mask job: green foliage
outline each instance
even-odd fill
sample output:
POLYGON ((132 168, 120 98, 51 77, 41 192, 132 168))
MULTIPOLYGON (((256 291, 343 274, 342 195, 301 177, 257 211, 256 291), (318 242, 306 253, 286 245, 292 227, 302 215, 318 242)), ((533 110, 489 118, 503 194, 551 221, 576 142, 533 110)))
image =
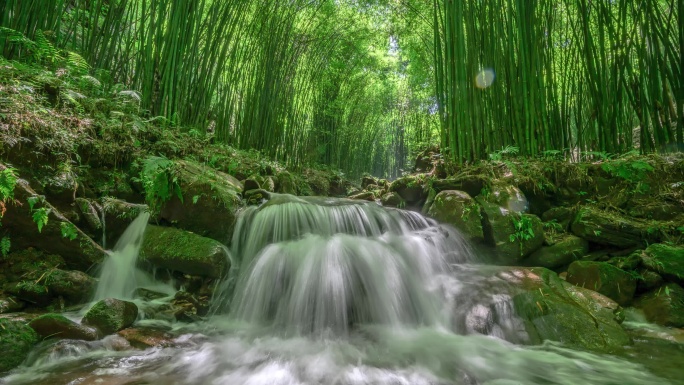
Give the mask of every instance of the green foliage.
POLYGON ((519 148, 514 146, 509 145, 502 149, 489 154, 490 160, 495 161, 501 161, 503 160, 505 156, 513 156, 519 154, 519 148))
POLYGON ((175 195, 183 202, 183 197, 175 167, 175 163, 167 158, 155 156, 149 157, 143 161, 143 167, 140 173, 140 179, 145 190, 146 200, 152 212, 157 212, 161 209, 161 205, 170 199, 175 195))
POLYGON ((77 228, 70 222, 61 222, 60 225, 60 230, 63 238, 67 238, 70 240, 75 240, 78 236, 77 228))
MULTIPOLYGON (((12 200, 14 197, 14 189, 18 180, 15 169, 11 168, 6 168, 0 172, 0 202, 6 202, 12 200)), ((0 218, 2 217, 0 214, 0 218)))
POLYGON ((645 182, 650 172, 654 171, 654 167, 646 161, 638 159, 638 160, 619 159, 611 161, 602 164, 602 169, 615 177, 620 178, 632 184, 637 192, 646 193, 650 190, 650 185, 645 182))
POLYGON ((511 243, 518 241, 520 245, 520 250, 522 255, 523 247, 523 242, 531 239, 535 236, 533 227, 533 223, 529 216, 522 215, 517 216, 512 216, 511 219, 514 226, 515 232, 510 235, 509 239, 511 243))
POLYGON ((6 257, 8 254, 10 250, 11 246, 11 241, 9 236, 3 236, 0 240, 0 255, 2 255, 2 257, 6 257))
POLYGON ((43 207, 44 208, 40 208, 33 210, 32 217, 32 218, 34 222, 37 226, 39 232, 42 232, 42 228, 48 223, 48 216, 51 210, 43 207))

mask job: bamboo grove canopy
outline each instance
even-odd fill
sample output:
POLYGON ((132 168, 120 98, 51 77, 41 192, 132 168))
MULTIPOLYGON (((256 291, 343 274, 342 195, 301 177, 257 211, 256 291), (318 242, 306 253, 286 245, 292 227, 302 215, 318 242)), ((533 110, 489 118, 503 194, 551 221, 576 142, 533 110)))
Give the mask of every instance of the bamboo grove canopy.
POLYGON ((141 109, 151 117, 163 116, 170 129, 190 129, 213 135, 214 139, 242 149, 254 149, 294 167, 318 162, 356 175, 365 172, 394 177, 407 168, 408 161, 418 150, 437 143, 454 162, 473 162, 501 149, 514 149, 522 155, 558 154, 567 158, 593 152, 620 153, 638 148, 644 152, 681 150, 684 121, 684 21, 682 0, 591 1, 587 0, 82 0, 6 0, 0 4, 0 42, 5 59, 45 62, 52 50, 84 59, 84 76, 95 76, 103 88, 114 89, 120 84, 137 91, 141 109))

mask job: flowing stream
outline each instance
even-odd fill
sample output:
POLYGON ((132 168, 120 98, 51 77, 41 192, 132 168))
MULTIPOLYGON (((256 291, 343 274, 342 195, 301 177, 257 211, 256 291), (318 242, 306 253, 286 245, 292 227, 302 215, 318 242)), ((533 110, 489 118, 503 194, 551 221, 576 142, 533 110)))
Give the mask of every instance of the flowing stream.
MULTIPOLYGON (((554 343, 528 347, 524 327, 506 300, 506 292, 476 290, 477 254, 457 231, 412 212, 381 207, 373 203, 333 199, 276 196, 264 206, 246 208, 239 217, 230 250, 240 264, 218 285, 207 321, 190 324, 150 319, 137 321, 138 327, 164 331, 172 336, 164 346, 145 349, 121 349, 121 337, 111 336, 97 342, 71 341, 45 341, 24 365, 0 382, 6 384, 216 384, 282 385, 309 384, 408 384, 509 385, 520 384, 669 384, 638 363, 642 356, 625 354, 624 358, 569 349, 554 343), (479 301, 494 299, 503 304, 496 319, 481 319, 477 311, 479 301)), ((138 218, 121 239, 104 270, 95 299, 110 296, 129 298, 141 282, 134 266, 147 218, 138 218)))

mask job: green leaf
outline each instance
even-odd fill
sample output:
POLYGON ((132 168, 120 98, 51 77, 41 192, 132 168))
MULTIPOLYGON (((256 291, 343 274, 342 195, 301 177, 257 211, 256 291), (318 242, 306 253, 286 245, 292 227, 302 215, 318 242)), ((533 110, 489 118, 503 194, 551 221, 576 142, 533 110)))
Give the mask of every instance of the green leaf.
POLYGON ((9 236, 4 236, 0 241, 0 253, 3 257, 7 256, 10 250, 11 244, 9 236))
POLYGON ((62 236, 62 237, 67 238, 72 241, 78 237, 78 232, 76 227, 70 222, 61 222, 60 224, 60 228, 62 236))
POLYGON ((51 210, 46 208, 41 208, 34 211, 32 216, 34 223, 36 223, 39 233, 42 232, 42 228, 48 223, 48 216, 51 210))

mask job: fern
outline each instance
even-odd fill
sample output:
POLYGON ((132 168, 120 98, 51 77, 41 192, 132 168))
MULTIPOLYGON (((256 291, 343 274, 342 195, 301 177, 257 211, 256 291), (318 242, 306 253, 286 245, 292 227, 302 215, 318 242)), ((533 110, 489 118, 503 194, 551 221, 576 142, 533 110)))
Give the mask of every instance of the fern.
POLYGON ((11 242, 9 236, 5 236, 0 239, 0 253, 3 257, 7 256, 10 250, 11 246, 11 242))
POLYGON ((172 198, 175 194, 182 202, 183 198, 175 168, 174 162, 164 157, 156 157, 152 156, 144 160, 140 176, 146 195, 146 199, 152 212, 156 212, 160 209, 162 204, 172 198))
POLYGON ((5 202, 13 199, 14 195, 14 190, 18 179, 15 173, 16 170, 12 168, 6 168, 0 172, 0 201, 5 202))
POLYGON ((35 210, 34 209, 32 217, 34 222, 37 226, 39 233, 42 232, 42 228, 48 223, 48 216, 51 210, 47 208, 40 208, 35 210))
POLYGON ((63 238, 68 238, 69 240, 73 240, 77 238, 78 237, 78 233, 76 227, 70 222, 62 222, 60 223, 60 227, 61 233, 63 238))

